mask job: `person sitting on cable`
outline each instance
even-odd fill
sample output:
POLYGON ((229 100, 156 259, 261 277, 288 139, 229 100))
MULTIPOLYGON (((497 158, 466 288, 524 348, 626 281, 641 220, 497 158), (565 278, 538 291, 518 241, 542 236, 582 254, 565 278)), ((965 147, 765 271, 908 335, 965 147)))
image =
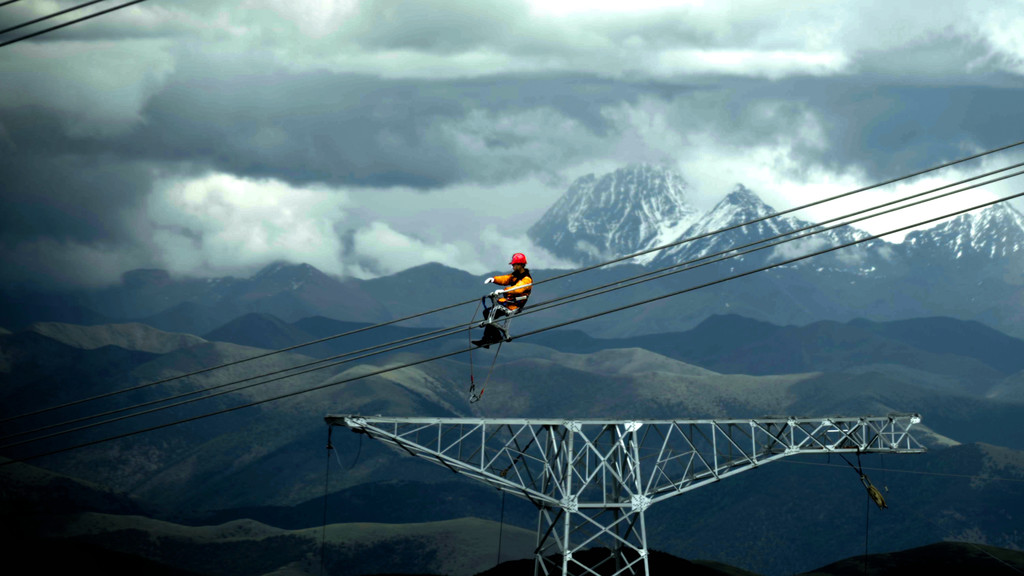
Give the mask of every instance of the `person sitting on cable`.
POLYGON ((493 306, 484 308, 484 333, 482 339, 473 341, 473 345, 486 347, 490 345, 506 339, 506 335, 501 327, 495 325, 494 320, 504 316, 509 316, 523 309, 530 294, 533 281, 529 270, 526 266, 527 262, 526 256, 522 253, 515 253, 512 257, 510 263, 513 269, 511 274, 495 276, 485 279, 484 284, 493 283, 509 287, 491 294, 493 306))

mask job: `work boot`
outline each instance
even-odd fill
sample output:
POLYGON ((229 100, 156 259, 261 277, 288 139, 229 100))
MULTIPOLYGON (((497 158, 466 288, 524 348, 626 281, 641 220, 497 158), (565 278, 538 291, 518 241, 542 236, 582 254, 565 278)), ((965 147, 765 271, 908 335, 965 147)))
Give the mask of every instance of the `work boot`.
POLYGON ((489 345, 497 343, 504 340, 504 333, 502 329, 492 324, 487 324, 484 329, 484 333, 481 339, 472 341, 473 344, 479 347, 489 348, 489 345))
POLYGON ((488 341, 491 344, 503 341, 505 335, 503 330, 499 327, 493 324, 489 324, 484 331, 484 339, 488 341))

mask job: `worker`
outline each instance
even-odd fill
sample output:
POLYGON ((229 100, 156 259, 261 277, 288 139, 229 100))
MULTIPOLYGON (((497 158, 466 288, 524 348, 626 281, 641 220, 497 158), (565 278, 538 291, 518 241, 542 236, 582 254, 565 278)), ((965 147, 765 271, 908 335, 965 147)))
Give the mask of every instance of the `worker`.
POLYGON ((523 253, 515 253, 509 263, 512 267, 512 273, 505 275, 493 276, 484 280, 485 284, 492 283, 508 287, 491 293, 491 307, 485 304, 483 325, 485 329, 482 339, 473 341, 473 345, 486 347, 497 342, 506 340, 507 336, 503 328, 494 324, 495 319, 512 315, 522 310, 530 295, 533 281, 529 270, 526 266, 528 261, 523 253))

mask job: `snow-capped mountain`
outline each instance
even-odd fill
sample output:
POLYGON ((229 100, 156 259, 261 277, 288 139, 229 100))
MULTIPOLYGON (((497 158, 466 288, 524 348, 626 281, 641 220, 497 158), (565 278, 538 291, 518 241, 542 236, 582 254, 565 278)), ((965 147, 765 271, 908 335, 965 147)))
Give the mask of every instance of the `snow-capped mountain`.
MULTIPOLYGON (((696 223, 675 241, 686 241, 681 244, 660 252, 650 263, 659 267, 707 257, 738 249, 743 253, 761 247, 755 244, 762 240, 785 240, 785 235, 798 231, 797 236, 803 236, 815 231, 809 223, 789 215, 770 217, 778 211, 762 201, 760 197, 742 184, 738 185, 710 211, 698 219, 696 223)), ((866 236, 865 232, 847 227, 843 227, 817 233, 804 239, 751 253, 746 256, 737 256, 739 260, 752 259, 758 262, 790 258, 797 254, 812 252, 825 247, 848 243, 866 236)))
MULTIPOLYGON (((1008 332, 1024 336, 1024 215, 1007 204, 1000 204, 908 234, 903 243, 893 244, 877 239, 798 261, 792 259, 870 237, 856 228, 842 227, 759 251, 662 282, 646 282, 602 299, 584 300, 574 307, 552 309, 550 321, 567 320, 664 293, 671 287, 697 286, 773 263, 791 262, 765 273, 745 276, 742 281, 709 284, 682 297, 663 300, 617 315, 591 321, 595 331, 610 335, 664 332, 691 327, 711 314, 738 314, 782 324, 861 318, 887 320, 936 315, 978 320, 1008 332)), ((167 331, 204 333, 244 313, 271 314, 288 322, 315 315, 360 322, 377 322, 423 311, 424 302, 446 303, 480 296, 477 276, 435 264, 368 281, 335 279, 306 264, 273 263, 249 278, 178 279, 161 270, 132 271, 119 286, 52 297, 9 292, 0 311, 0 325, 8 329, 37 321, 78 322, 142 321, 167 331)), ((654 271, 731 250, 751 251, 753 242, 796 231, 799 236, 818 230, 794 215, 768 217, 778 212, 741 184, 704 214, 687 203, 687 189, 677 174, 648 166, 634 166, 603 176, 584 176, 531 230, 538 245, 578 263, 595 263, 669 244, 681 243, 637 259, 654 271)), ((637 272, 624 266, 598 270, 589 275, 595 286, 618 281, 637 272)), ((554 271, 539 258, 532 262, 536 278, 550 277, 554 271)), ((540 302, 564 289, 552 284, 535 293, 540 302)), ((450 318, 423 320, 443 325, 466 321, 454 310, 450 318)))
POLYGON ((582 264, 592 264, 666 245, 671 246, 630 261, 655 269, 712 263, 739 250, 743 255, 688 276, 690 282, 705 281, 770 264, 785 263, 779 268, 729 287, 695 308, 663 309, 647 320, 648 329, 668 330, 680 318, 718 308, 727 313, 767 314, 776 321, 795 322, 802 316, 898 318, 932 314, 974 318, 1008 330, 1022 319, 1019 304, 1024 286, 1024 215, 1008 204, 998 204, 907 235, 903 243, 891 243, 851 226, 826 223, 824 229, 792 215, 770 217, 778 211, 761 200, 755 192, 739 184, 706 214, 696 211, 686 202, 680 176, 648 167, 631 167, 599 178, 591 175, 577 181, 560 201, 530 230, 536 243, 556 254, 582 264), (761 302, 775 301, 771 312, 763 310, 761 302), (776 245, 762 249, 761 239, 776 245))
MULTIPOLYGON (((584 264, 593 264, 665 244, 678 238, 697 221, 699 214, 686 199, 686 184, 681 176, 667 169, 646 165, 632 165, 600 177, 590 174, 575 180, 565 194, 528 230, 531 237, 541 246, 558 256, 584 264)), ((656 255, 652 254, 636 259, 642 263, 649 262, 656 255)))
MULTIPOLYGON (((529 231, 535 242, 558 256, 586 265, 593 264, 667 245, 677 245, 637 257, 632 263, 662 267, 712 255, 810 227, 810 223, 791 216, 767 218, 778 211, 762 201, 753 191, 739 184, 708 213, 700 213, 689 204, 685 195, 686 186, 681 176, 668 170, 642 165, 624 168, 598 178, 591 174, 578 179, 529 231), (760 220, 745 226, 741 225, 754 220, 760 220)), ((795 254, 851 242, 866 236, 865 232, 847 226, 817 233, 812 237, 743 257, 758 262, 789 258, 795 254)))
POLYGON ((963 214, 941 224, 925 230, 912 232, 905 237, 904 245, 908 255, 958 260, 979 259, 991 259, 1011 257, 1024 257, 1024 215, 1005 202, 984 208, 980 211, 963 214))

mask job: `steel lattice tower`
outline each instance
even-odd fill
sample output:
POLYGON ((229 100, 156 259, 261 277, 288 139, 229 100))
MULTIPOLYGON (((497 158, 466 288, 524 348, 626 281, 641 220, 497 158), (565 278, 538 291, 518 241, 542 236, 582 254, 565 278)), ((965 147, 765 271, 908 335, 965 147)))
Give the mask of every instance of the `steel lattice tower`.
POLYGON ((535 575, 598 573, 573 559, 583 550, 602 545, 613 551, 606 561, 613 574, 650 574, 644 511, 653 504, 781 458, 798 454, 871 453, 908 454, 926 451, 910 434, 910 428, 921 421, 918 414, 892 414, 879 417, 783 418, 716 420, 594 420, 368 417, 353 415, 327 415, 328 426, 343 426, 395 446, 414 456, 422 457, 533 503, 538 509, 537 546, 535 550, 535 575))

